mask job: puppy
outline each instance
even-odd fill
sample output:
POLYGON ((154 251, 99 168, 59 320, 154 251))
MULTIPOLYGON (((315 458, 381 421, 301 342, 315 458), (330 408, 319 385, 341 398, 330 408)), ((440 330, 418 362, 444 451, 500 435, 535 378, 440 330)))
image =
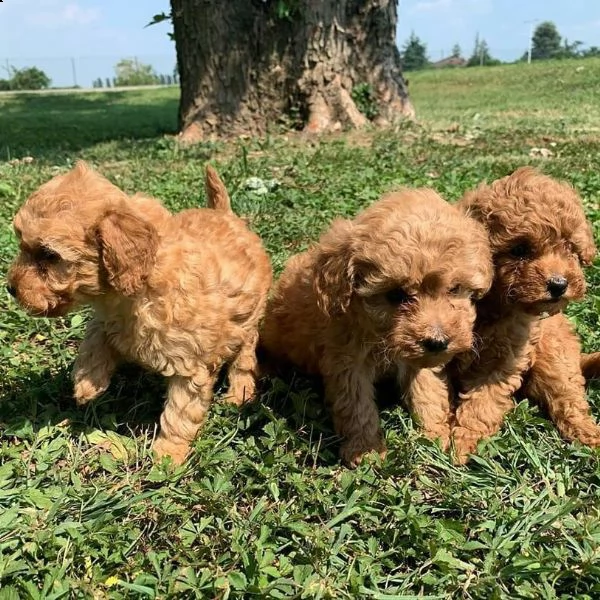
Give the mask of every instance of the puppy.
POLYGON ((157 200, 139 195, 130 197, 80 161, 73 170, 42 185, 25 203, 13 220, 21 251, 8 273, 9 291, 31 315, 50 317, 62 316, 79 305, 90 304, 94 311, 73 369, 75 401, 82 406, 105 391, 119 362, 132 361, 168 377, 168 395, 154 449, 158 456, 170 455, 175 463, 182 463, 208 411, 213 395, 213 387, 222 365, 228 364, 229 390, 227 400, 239 405, 252 398, 255 388, 257 325, 263 314, 272 277, 270 262, 260 240, 231 211, 227 192, 215 171, 208 167, 206 182, 210 208, 189 209, 172 216, 157 200))
POLYGON ((595 370, 594 354, 590 358, 580 357, 580 344, 567 319, 561 312, 569 302, 582 299, 586 288, 582 266, 591 264, 595 254, 594 240, 577 193, 570 186, 525 167, 504 178, 466 193, 458 204, 459 209, 485 226, 488 232, 495 265, 494 279, 490 292, 477 302, 476 338, 478 343, 472 352, 453 361, 451 372, 460 396, 453 439, 458 462, 465 462, 482 438, 492 435, 500 428, 504 416, 513 406, 513 394, 529 397, 542 405, 565 438, 593 446, 600 446, 600 429, 591 418, 584 390, 583 367, 590 375, 595 370))
POLYGON ((490 251, 484 229, 476 222, 462 215, 430 189, 394 192, 372 205, 353 220, 336 220, 313 248, 289 259, 269 301, 261 334, 261 344, 269 357, 286 361, 310 373, 319 374, 324 378, 325 399, 331 410, 335 430, 343 438, 340 453, 343 462, 354 468, 365 453, 374 450, 384 455, 385 447, 374 397, 374 383, 381 377, 395 377, 412 411, 430 438, 440 438, 446 446, 450 432, 450 410, 448 389, 442 366, 458 353, 468 350, 473 343, 472 328, 475 317, 474 299, 484 295, 491 283, 492 271, 490 251))

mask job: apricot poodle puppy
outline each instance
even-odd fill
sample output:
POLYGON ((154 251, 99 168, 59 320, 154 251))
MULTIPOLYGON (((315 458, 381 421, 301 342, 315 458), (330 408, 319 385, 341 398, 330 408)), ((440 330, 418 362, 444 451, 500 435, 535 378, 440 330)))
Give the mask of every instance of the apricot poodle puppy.
POLYGON ((263 314, 271 281, 270 261, 260 241, 231 210, 227 192, 215 171, 207 167, 208 208, 191 209, 172 215, 157 200, 139 195, 129 196, 80 161, 74 169, 45 183, 27 200, 14 219, 14 228, 20 244, 20 252, 8 274, 9 290, 32 316, 57 317, 80 305, 87 304, 95 309, 73 369, 74 397, 81 406, 106 391, 113 373, 121 361, 135 362, 168 378, 168 395, 154 449, 158 456, 170 455, 176 464, 183 462, 212 402, 214 383, 223 364, 228 364, 228 400, 239 405, 252 398, 255 391, 257 325, 263 314))
POLYGON ((320 374, 324 381, 326 401, 331 411, 335 430, 342 437, 341 458, 348 466, 355 467, 364 454, 373 450, 385 455, 385 446, 374 396, 374 384, 381 377, 394 376, 411 411, 430 438, 441 438, 444 447, 448 442, 450 433, 450 397, 443 365, 458 353, 468 350, 473 342, 472 328, 475 317, 474 299, 484 294, 491 284, 492 268, 488 242, 483 228, 476 222, 462 215, 430 189, 394 192, 369 207, 353 220, 336 220, 313 248, 290 259, 269 300, 261 335, 261 343, 270 358, 290 363, 309 373, 320 374))
POLYGON ((600 429, 591 417, 585 394, 582 367, 590 376, 597 368, 595 356, 581 358, 579 340, 562 311, 570 301, 580 300, 584 295, 586 287, 582 266, 589 265, 595 256, 595 246, 590 227, 586 220, 580 198, 571 186, 525 167, 504 178, 466 193, 458 204, 459 209, 482 223, 488 230, 495 266, 494 280, 490 292, 477 302, 476 338, 478 342, 473 352, 457 358, 450 367, 459 393, 459 403, 452 435, 458 462, 466 462, 469 454, 475 451, 478 441, 497 432, 505 415, 513 406, 513 395, 527 397, 541 404, 564 437, 591 446, 600 446, 600 429))

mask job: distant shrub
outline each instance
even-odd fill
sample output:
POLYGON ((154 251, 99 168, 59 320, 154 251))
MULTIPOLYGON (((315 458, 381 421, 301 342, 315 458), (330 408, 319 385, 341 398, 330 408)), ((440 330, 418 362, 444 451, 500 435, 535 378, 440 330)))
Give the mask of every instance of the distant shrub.
POLYGON ((115 69, 116 76, 115 81, 115 86, 140 86, 158 84, 159 78, 153 69, 151 65, 140 63, 134 59, 123 59, 116 64, 115 69))
POLYGON ((51 80, 44 72, 36 67, 28 67, 21 69, 17 69, 13 67, 11 69, 11 77, 9 81, 10 89, 15 90, 34 90, 45 89, 50 86, 51 80))

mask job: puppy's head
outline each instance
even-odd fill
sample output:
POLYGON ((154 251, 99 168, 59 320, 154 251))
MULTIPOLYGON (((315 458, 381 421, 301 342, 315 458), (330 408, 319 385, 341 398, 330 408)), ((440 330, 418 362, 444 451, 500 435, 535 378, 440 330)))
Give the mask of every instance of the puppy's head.
POLYGON ((503 304, 532 315, 553 314, 563 309, 569 302, 583 298, 586 286, 582 266, 591 264, 596 251, 590 226, 586 220, 580 199, 572 187, 526 167, 519 169, 509 176, 466 193, 458 204, 459 208, 482 223, 488 231, 495 265, 495 273, 492 291, 495 298, 503 304))
POLYGON ((157 246, 157 231, 145 215, 163 215, 156 206, 144 207, 150 200, 139 196, 130 198, 107 180, 88 168, 83 162, 66 174, 57 176, 39 188, 25 203, 14 218, 14 229, 19 241, 20 251, 8 273, 8 289, 31 315, 53 317, 63 315, 76 305, 86 303, 109 292, 130 296, 140 290, 152 266, 157 246))
POLYGON ((393 193, 368 208, 353 221, 336 221, 317 246, 314 287, 321 310, 332 318, 349 312, 351 327, 347 334, 368 344, 377 339, 389 361, 406 361, 416 367, 430 367, 446 363, 457 353, 469 350, 472 346, 475 315, 474 300, 486 293, 491 283, 492 265, 486 232, 479 224, 460 213, 431 190, 421 189, 393 193))

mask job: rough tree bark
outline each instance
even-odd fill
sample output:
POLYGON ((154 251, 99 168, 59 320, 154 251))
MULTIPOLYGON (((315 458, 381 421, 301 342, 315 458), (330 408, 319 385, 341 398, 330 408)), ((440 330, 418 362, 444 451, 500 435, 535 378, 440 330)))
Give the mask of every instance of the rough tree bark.
POLYGON ((396 44, 397 0, 282 0, 246 0, 171 0, 181 90, 180 113, 180 130, 184 140, 195 141, 218 135, 263 134, 286 115, 294 114, 306 131, 318 133, 348 127, 359 127, 368 122, 351 97, 356 85, 367 84, 372 93, 379 124, 386 124, 400 117, 414 115, 401 69, 399 53, 396 44), (289 11, 288 17, 277 14, 283 4, 289 11))

